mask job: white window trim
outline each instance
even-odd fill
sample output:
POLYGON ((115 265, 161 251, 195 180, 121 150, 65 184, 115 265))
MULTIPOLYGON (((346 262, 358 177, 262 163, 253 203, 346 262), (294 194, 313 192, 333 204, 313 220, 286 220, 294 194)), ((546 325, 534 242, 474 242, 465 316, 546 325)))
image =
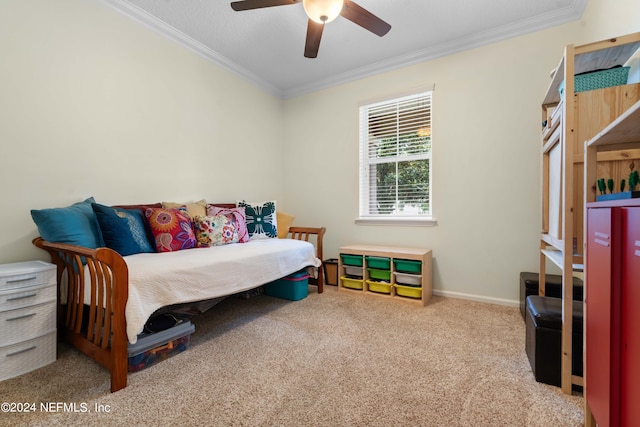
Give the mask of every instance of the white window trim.
MULTIPOLYGON (((356 225, 381 226, 437 226, 437 221, 434 214, 432 193, 433 173, 433 162, 430 161, 430 180, 429 178, 430 209, 431 215, 410 216, 394 215, 385 216, 375 215, 362 215, 358 206, 359 215, 354 221, 356 225)), ((430 85, 407 91, 398 94, 370 100, 364 102, 360 102, 359 108, 365 106, 386 101, 390 101, 404 97, 416 95, 420 93, 431 91, 432 103, 433 106, 433 92, 436 85, 430 85)), ((362 164, 364 153, 360 152, 359 159, 359 173, 358 180, 359 184, 358 191, 358 203, 360 203, 360 195, 361 175, 360 168, 362 164)), ((432 153, 425 154, 425 158, 432 159, 432 153)), ((359 149, 362 150, 362 142, 359 140, 359 149)))
POLYGON ((385 218, 377 217, 359 217, 355 219, 355 224, 360 225, 386 226, 390 225, 397 226, 437 226, 437 221, 432 215, 431 217, 427 216, 418 218, 414 217, 401 217, 398 216, 394 217, 385 218))

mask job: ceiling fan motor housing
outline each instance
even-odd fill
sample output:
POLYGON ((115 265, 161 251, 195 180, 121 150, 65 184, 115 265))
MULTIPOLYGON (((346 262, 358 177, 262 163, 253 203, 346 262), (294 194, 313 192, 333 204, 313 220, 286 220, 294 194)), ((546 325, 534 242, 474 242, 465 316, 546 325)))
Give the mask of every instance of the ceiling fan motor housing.
POLYGON ((240 0, 231 2, 232 10, 241 11, 271 7, 297 4, 302 1, 305 12, 309 18, 305 46, 304 57, 316 59, 325 24, 332 21, 339 15, 369 31, 379 36, 383 36, 391 29, 391 25, 374 15, 351 0, 240 0))
POLYGON ((325 24, 334 20, 340 13, 344 4, 344 0, 303 0, 303 6, 306 13, 310 19, 316 22, 325 24))

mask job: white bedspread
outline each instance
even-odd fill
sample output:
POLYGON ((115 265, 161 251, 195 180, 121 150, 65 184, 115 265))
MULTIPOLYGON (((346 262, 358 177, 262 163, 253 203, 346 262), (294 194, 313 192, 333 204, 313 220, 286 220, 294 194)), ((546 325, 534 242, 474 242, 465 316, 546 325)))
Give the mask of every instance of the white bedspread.
POLYGON ((126 307, 127 335, 130 343, 135 343, 145 324, 152 313, 161 307, 173 304, 196 301, 229 295, 256 287, 293 273, 309 266, 319 267, 322 263, 315 255, 315 248, 311 243, 293 239, 262 239, 244 243, 163 253, 149 253, 137 254, 124 257, 128 266, 129 278, 129 295, 126 307))

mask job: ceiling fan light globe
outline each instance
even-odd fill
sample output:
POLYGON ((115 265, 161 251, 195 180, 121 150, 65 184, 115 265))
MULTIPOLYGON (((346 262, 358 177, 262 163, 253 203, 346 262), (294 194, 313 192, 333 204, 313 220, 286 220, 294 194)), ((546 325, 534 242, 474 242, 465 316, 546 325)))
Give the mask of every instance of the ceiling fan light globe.
POLYGON ((308 17, 315 22, 325 24, 334 20, 340 13, 343 7, 344 0, 303 0, 303 7, 308 17))

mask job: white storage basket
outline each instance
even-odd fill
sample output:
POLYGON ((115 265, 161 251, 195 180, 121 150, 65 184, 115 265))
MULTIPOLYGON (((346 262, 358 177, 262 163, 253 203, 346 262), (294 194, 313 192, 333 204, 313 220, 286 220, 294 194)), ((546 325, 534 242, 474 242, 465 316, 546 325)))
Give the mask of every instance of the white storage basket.
POLYGON ((358 266, 350 266, 344 265, 345 270, 345 274, 349 275, 347 276, 363 277, 363 268, 358 266))
POLYGON ((403 285, 420 286, 422 282, 422 275, 406 273, 395 272, 396 282, 403 285))

